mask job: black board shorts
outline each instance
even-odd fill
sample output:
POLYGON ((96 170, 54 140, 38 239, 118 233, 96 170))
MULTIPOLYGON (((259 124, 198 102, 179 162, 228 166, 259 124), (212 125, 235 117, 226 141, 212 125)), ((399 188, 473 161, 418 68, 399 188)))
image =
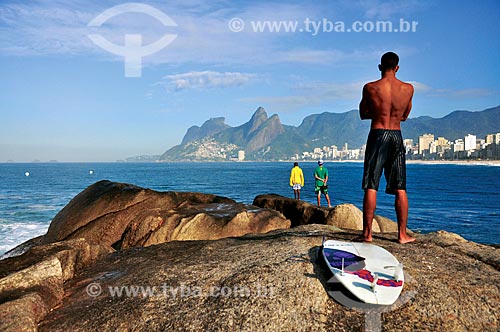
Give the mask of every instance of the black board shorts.
POLYGON ((381 175, 383 170, 387 182, 386 193, 391 194, 395 194, 397 190, 406 190, 406 174, 405 151, 402 136, 400 130, 372 129, 368 136, 365 154, 364 167, 364 172, 362 186, 363 190, 370 189, 378 190, 381 175))

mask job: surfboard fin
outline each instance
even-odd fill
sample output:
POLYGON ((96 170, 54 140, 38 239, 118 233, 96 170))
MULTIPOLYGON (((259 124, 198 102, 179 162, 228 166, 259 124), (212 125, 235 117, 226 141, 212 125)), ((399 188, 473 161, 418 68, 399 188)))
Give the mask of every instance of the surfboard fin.
POLYGON ((403 265, 404 264, 400 263, 396 266, 385 266, 384 269, 394 269, 394 273, 393 276, 394 280, 399 281, 401 280, 401 276, 403 269, 403 265))
POLYGON ((377 282, 379 278, 377 274, 375 274, 374 279, 372 283, 372 289, 373 293, 376 293, 376 290, 377 282))

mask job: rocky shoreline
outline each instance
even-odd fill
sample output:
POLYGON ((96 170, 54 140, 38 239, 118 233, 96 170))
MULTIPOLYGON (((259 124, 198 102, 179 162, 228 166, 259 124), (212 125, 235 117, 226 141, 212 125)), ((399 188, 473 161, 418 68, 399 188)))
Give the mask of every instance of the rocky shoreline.
POLYGON ((401 298, 393 307, 367 312, 343 306, 328 296, 330 275, 316 259, 323 237, 351 241, 362 227, 361 211, 351 204, 344 204, 328 209, 276 195, 258 195, 252 205, 240 204, 228 198, 197 193, 158 192, 127 184, 100 181, 80 193, 54 218, 46 235, 31 240, 10 252, 11 257, 0 260, 0 331, 221 331, 369 331, 498 331, 500 327, 500 251, 496 248, 467 241, 455 234, 442 231, 425 235, 416 234, 417 244, 397 245, 396 223, 378 215, 374 221, 375 243, 389 250, 404 264, 406 281, 401 298))

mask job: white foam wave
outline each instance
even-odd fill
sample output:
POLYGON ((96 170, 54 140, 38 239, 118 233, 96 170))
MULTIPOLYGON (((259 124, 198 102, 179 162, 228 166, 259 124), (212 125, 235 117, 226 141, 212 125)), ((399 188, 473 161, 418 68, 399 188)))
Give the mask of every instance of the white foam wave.
POLYGON ((0 255, 4 254, 5 252, 10 250, 22 243, 32 238, 45 234, 49 226, 49 223, 41 223, 27 222, 23 223, 15 222, 8 223, 4 221, 0 223, 0 255))
POLYGON ((59 208, 58 206, 52 205, 37 204, 33 204, 26 207, 29 209, 37 211, 51 211, 58 210, 59 208))

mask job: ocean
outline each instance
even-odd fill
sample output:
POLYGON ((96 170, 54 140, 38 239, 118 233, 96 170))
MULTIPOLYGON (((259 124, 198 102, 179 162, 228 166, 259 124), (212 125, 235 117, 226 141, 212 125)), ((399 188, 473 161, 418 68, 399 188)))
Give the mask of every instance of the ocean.
MULTIPOLYGON (((104 179, 132 184, 160 191, 194 191, 222 195, 243 203, 251 204, 256 195, 273 193, 293 198, 293 192, 288 182, 292 162, 228 162, 223 163, 10 163, 0 164, 0 254, 31 238, 45 233, 52 219, 72 198, 91 184, 104 179)), ((499 165, 453 164, 407 164, 407 189, 410 205, 408 227, 413 230, 424 233, 441 230, 457 233, 469 240, 489 244, 500 244, 500 169, 499 165)), ((344 162, 325 162, 330 174, 329 189, 332 204, 351 203, 361 208, 363 195, 361 187, 362 163, 344 162)), ((305 185, 301 192, 302 200, 316 204, 312 173, 317 163, 304 162, 299 164, 304 171, 305 185)), ((378 197, 377 214, 396 220, 393 197, 384 193, 385 183, 382 179, 378 197)), ((327 204, 322 197, 322 204, 327 204)))

